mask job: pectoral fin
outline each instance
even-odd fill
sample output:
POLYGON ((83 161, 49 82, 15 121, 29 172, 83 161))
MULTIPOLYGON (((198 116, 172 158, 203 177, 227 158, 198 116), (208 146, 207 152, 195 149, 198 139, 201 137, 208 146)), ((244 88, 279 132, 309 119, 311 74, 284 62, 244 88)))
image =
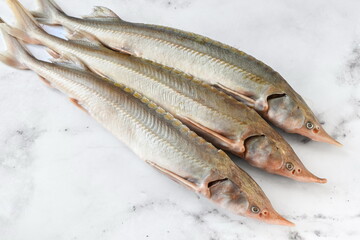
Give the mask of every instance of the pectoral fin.
POLYGON ((112 79, 110 78, 100 71, 94 68, 90 68, 90 72, 91 71, 94 73, 107 80, 112 79))
POLYGON ((256 103, 257 102, 253 99, 249 97, 244 94, 237 91, 235 91, 219 83, 215 85, 217 86, 216 87, 222 90, 228 94, 234 97, 243 102, 249 106, 254 107, 256 103))
POLYGON ((121 53, 129 55, 133 55, 133 54, 130 49, 125 48, 123 47, 124 48, 116 47, 109 47, 112 48, 114 50, 119 51, 121 53))
POLYGON ((164 168, 151 161, 146 160, 145 162, 146 162, 152 166, 168 176, 181 184, 185 185, 186 186, 196 192, 199 192, 199 188, 195 183, 191 182, 188 180, 171 171, 164 168))
POLYGON ((41 76, 39 75, 40 80, 44 83, 45 83, 45 85, 51 88, 53 88, 53 87, 50 82, 41 76))
POLYGON ((80 105, 78 100, 73 98, 69 98, 70 101, 76 106, 83 111, 87 113, 89 112, 84 108, 84 107, 80 105))
POLYGON ((220 145, 225 148, 230 149, 233 144, 234 144, 234 140, 232 140, 218 133, 211 129, 204 126, 199 123, 196 122, 189 118, 180 116, 177 116, 180 120, 191 127, 192 127, 197 131, 203 133, 201 134, 209 137, 219 145, 220 145))

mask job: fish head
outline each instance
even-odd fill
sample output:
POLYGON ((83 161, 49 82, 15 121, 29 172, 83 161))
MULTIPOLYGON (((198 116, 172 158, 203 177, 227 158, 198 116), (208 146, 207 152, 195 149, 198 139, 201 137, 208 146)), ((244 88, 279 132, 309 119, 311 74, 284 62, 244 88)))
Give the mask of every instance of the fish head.
POLYGON ((340 146, 342 145, 334 139, 324 130, 312 111, 310 109, 305 102, 300 96, 292 97, 284 94, 277 97, 271 98, 268 99, 268 109, 265 115, 268 119, 272 121, 274 124, 288 132, 292 133, 296 133, 307 137, 315 141, 324 142, 340 146))
POLYGON ((260 202, 258 199, 251 198, 249 197, 250 202, 249 206, 246 210, 245 215, 248 217, 254 218, 261 221, 265 222, 269 224, 283 225, 286 226, 295 226, 295 224, 286 219, 279 214, 272 206, 269 200, 260 202))
POLYGON ((278 136, 271 136, 269 132, 269 137, 265 136, 255 136, 251 137, 245 141, 245 145, 246 151, 244 157, 251 164, 257 167, 262 168, 271 173, 281 175, 299 181, 305 182, 309 182, 326 183, 326 179, 320 178, 311 173, 302 163, 296 154, 290 146, 282 137, 278 136))
POLYGON ((224 208, 225 208, 236 214, 257 219, 264 222, 281 225, 293 226, 294 224, 284 218, 279 214, 275 211, 270 202, 261 189, 254 181, 252 178, 245 173, 247 177, 242 176, 242 183, 235 183, 239 181, 235 177, 230 179, 224 179, 209 187, 211 195, 211 200, 215 202, 224 208))

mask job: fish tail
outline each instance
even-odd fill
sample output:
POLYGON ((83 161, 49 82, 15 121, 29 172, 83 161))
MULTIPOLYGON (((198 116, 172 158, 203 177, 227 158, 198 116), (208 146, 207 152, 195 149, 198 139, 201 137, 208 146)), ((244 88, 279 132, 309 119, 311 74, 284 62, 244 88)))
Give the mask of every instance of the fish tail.
POLYGON ((11 36, 8 32, 11 27, 8 25, 0 18, 0 32, 2 33, 3 39, 7 48, 8 49, 4 52, 0 53, 0 62, 2 62, 5 64, 15 68, 22 69, 29 69, 23 61, 27 58, 33 58, 32 54, 28 52, 28 51, 18 40, 11 36))
POLYGON ((37 0, 39 6, 39 10, 31 12, 32 16, 35 17, 38 22, 48 25, 59 25, 60 23, 57 18, 61 15, 66 15, 60 7, 52 0, 37 0))
POLYGON ((16 0, 7 0, 7 2, 9 6, 13 12, 14 13, 17 24, 16 23, 16 28, 11 27, 5 23, 5 27, 2 28, 6 29, 6 32, 12 36, 21 40, 27 43, 34 44, 40 44, 40 41, 36 40, 39 33, 45 33, 44 31, 33 17, 28 10, 27 10, 16 0))
POLYGON ((19 1, 15 0, 7 0, 7 3, 11 9, 15 16, 16 22, 17 22, 16 27, 20 30, 28 32, 28 31, 32 31, 36 29, 41 29, 41 28, 34 18, 27 9, 24 8, 24 7, 19 1))

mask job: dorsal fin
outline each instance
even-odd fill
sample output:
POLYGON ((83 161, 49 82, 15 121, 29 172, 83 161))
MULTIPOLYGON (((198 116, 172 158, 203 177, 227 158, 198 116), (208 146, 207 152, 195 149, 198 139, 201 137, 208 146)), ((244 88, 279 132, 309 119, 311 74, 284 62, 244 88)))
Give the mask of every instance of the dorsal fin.
POLYGON ((105 21, 103 20, 110 21, 122 21, 122 19, 115 13, 110 9, 105 7, 100 6, 96 6, 93 8, 93 12, 89 15, 86 15, 82 17, 85 19, 100 20, 105 21))

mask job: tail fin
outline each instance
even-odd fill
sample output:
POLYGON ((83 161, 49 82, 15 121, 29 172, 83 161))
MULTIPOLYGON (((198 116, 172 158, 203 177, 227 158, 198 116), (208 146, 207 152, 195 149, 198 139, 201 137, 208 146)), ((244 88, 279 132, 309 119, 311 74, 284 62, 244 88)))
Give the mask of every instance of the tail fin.
POLYGON ((26 30, 27 31, 35 29, 39 29, 41 28, 29 11, 24 8, 17 0, 7 0, 7 2, 9 6, 12 10, 15 16, 17 23, 17 28, 24 31, 26 30))
POLYGON ((66 15, 60 7, 52 0, 37 0, 39 6, 40 6, 39 10, 30 13, 36 18, 38 22, 48 25, 59 25, 60 23, 58 20, 58 16, 62 15, 66 15))
POLYGON ((17 28, 12 28, 7 25, 7 32, 11 35, 17 38, 22 40, 27 43, 34 44, 40 44, 40 42, 36 39, 38 34, 40 33, 44 33, 44 31, 39 25, 29 11, 24 8, 17 0, 7 0, 7 2, 14 14, 17 22, 17 28))
POLYGON ((7 31, 9 27, 0 17, 0 30, 2 34, 5 43, 7 47, 7 51, 3 53, 0 53, 0 62, 2 62, 7 65, 20 69, 29 69, 23 62, 24 59, 29 58, 33 58, 33 57, 20 42, 10 35, 7 31))

